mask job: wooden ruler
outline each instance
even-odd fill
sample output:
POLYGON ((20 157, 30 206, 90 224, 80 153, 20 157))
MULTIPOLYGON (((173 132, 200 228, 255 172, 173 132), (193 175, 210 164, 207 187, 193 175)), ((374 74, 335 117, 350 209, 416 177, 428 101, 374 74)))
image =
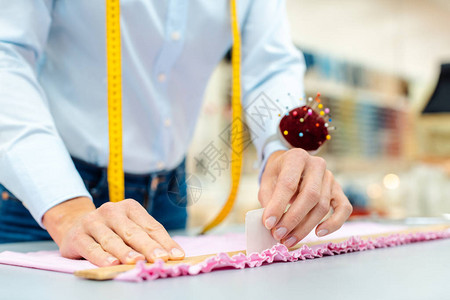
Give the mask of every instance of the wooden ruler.
MULTIPOLYGON (((136 265, 120 265, 116 266, 107 267, 77 271, 74 274, 79 277, 95 280, 111 280, 119 274, 133 269, 136 265)), ((449 223, 444 225, 437 225, 422 227, 414 227, 406 230, 389 232, 378 234, 359 236, 364 240, 387 236, 394 234, 403 234, 423 232, 436 232, 446 230, 450 228, 449 223)), ((164 264, 170 266, 181 264, 187 264, 194 265, 202 262, 206 259, 214 256, 217 254, 209 254, 200 256, 186 257, 185 259, 177 261, 169 261, 164 264)), ((308 243, 301 243, 290 249, 293 250, 300 248, 304 245, 312 246, 321 244, 325 244, 330 242, 335 243, 339 243, 348 240, 348 236, 343 238, 317 241, 308 243)), ((242 253, 246 254, 245 250, 226 253, 231 257, 237 254, 242 253)), ((147 266, 151 266, 152 264, 148 262, 147 266)))

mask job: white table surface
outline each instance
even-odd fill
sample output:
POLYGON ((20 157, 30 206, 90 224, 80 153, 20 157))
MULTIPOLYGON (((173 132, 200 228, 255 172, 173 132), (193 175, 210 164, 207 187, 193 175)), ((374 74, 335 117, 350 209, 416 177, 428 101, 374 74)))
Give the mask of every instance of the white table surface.
MULTIPOLYGON (((0 265, 0 299, 56 299, 60 300, 83 299, 202 299, 347 299, 450 299, 450 239, 405 245, 392 248, 380 249, 290 263, 277 263, 256 268, 239 270, 222 270, 196 276, 188 276, 164 279, 140 283, 134 283, 111 281, 100 282, 81 279, 70 274, 66 274, 4 265, 0 265)), ((6 250, 23 252, 58 249, 53 242, 31 242, 0 245, 0 252, 6 250)))

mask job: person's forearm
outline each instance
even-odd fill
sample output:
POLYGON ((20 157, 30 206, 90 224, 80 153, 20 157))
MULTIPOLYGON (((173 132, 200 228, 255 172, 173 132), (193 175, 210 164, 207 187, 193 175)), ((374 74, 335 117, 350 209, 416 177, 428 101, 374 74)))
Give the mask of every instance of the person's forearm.
POLYGON ((78 197, 64 202, 57 205, 48 210, 44 215, 42 221, 47 230, 55 242, 59 245, 62 239, 67 231, 79 217, 83 216, 87 213, 96 210, 95 206, 90 198, 84 197, 78 197))
POLYGON ((45 24, 50 19, 41 13, 45 6, 37 0, 31 4, 42 9, 21 9, 24 4, 19 1, 11 1, 3 2, 8 8, 1 4, 0 15, 0 61, 10 61, 9 65, 0 63, 0 109, 0 182, 6 188, 25 205, 34 219, 42 226, 43 214, 57 203, 77 197, 90 197, 82 179, 74 165, 69 152, 57 129, 44 92, 44 88, 40 84, 35 72, 37 68, 36 57, 40 56, 41 48, 47 39, 46 35, 37 37, 46 31, 45 24), (3 16, 2 13, 9 10, 14 11, 20 11, 31 16, 27 16, 3 16), (28 22, 19 22, 22 18, 28 22), (8 28, 17 28, 9 31, 8 28))

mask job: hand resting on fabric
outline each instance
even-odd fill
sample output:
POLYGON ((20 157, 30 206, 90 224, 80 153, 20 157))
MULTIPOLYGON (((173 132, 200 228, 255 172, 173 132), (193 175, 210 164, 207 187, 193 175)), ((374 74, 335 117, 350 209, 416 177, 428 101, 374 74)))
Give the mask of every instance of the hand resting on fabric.
POLYGON ((145 209, 136 201, 132 199, 127 199, 117 203, 106 203, 96 209, 91 200, 85 197, 79 197, 64 202, 48 210, 43 217, 43 223, 49 233, 60 248, 60 252, 63 257, 74 259, 83 258, 98 266, 108 266, 122 263, 131 264, 144 259, 153 263, 156 259, 169 260, 179 260, 184 258, 184 251, 169 235, 162 225, 149 215, 145 209))
POLYGON ((264 208, 263 222, 267 229, 272 230, 273 237, 288 247, 292 247, 304 238, 316 226, 316 235, 320 237, 331 233, 340 228, 352 213, 352 206, 331 172, 326 169, 326 163, 323 158, 314 156, 302 149, 297 148, 286 151, 276 151, 269 158, 262 176, 258 197, 261 204, 264 208), (320 223, 329 212, 331 206, 334 210, 333 214, 326 220, 320 223), (289 203, 290 205, 285 213, 289 203))

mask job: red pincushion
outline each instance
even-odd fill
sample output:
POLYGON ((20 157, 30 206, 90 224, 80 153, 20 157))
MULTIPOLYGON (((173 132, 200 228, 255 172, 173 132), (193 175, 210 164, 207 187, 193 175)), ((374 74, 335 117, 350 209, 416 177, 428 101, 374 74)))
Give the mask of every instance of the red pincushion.
POLYGON ((301 148, 308 151, 316 150, 327 140, 328 130, 325 126, 325 122, 323 118, 309 106, 302 106, 304 107, 299 107, 292 110, 281 119, 279 126, 280 133, 287 143, 296 148, 301 148), (303 118, 303 122, 299 122, 301 118, 303 118), (311 113, 307 113, 309 109, 311 113))

